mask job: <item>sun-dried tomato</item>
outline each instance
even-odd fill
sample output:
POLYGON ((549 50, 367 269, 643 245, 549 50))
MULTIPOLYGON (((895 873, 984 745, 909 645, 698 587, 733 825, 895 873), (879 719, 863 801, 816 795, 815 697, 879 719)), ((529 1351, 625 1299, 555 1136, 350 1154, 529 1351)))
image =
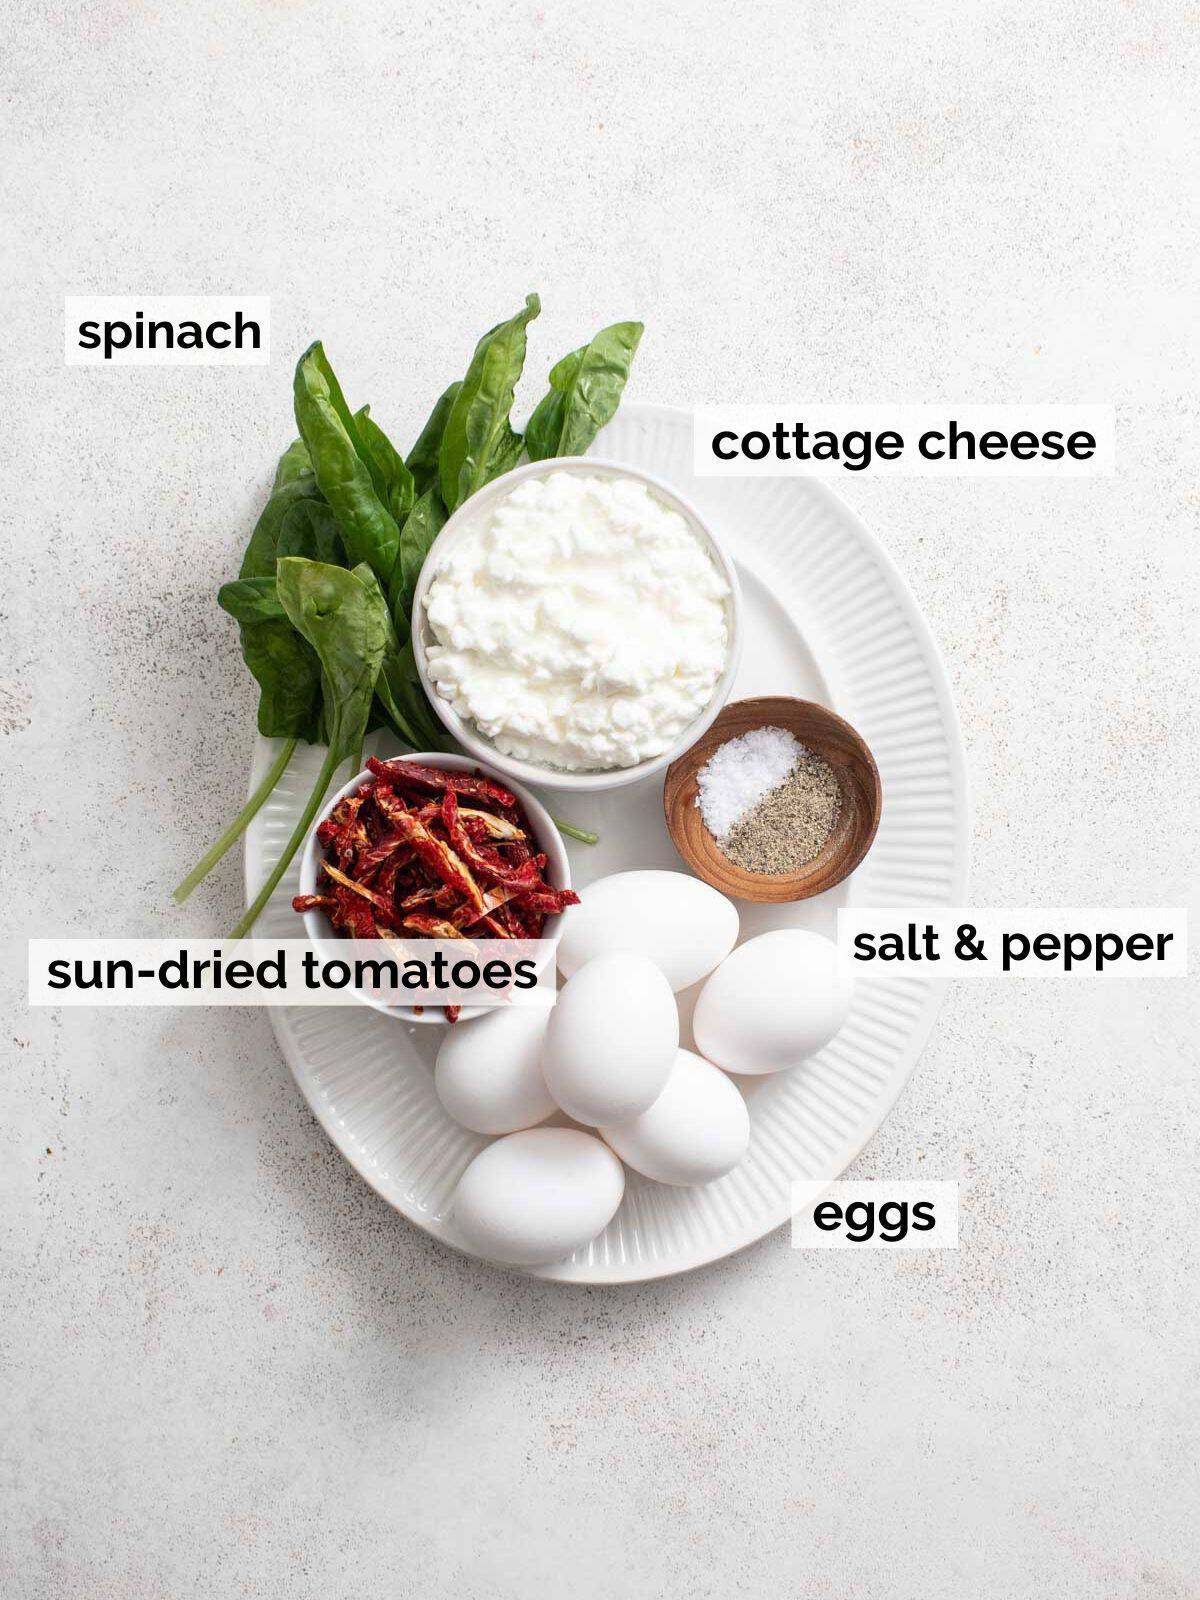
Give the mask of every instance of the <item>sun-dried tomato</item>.
POLYGON ((448 790, 476 798, 488 800, 503 808, 513 808, 516 804, 516 797, 501 785, 479 773, 450 772, 402 759, 383 762, 371 756, 366 764, 372 773, 390 782, 412 785, 438 793, 448 790))
POLYGON ((492 838, 514 843, 526 841, 526 834, 523 828, 499 814, 465 807, 459 807, 459 814, 472 838, 492 838))
POLYGON ((578 895, 573 890, 557 890, 545 887, 534 891, 522 893, 518 901, 518 908, 522 911, 531 911, 549 915, 558 914, 568 906, 580 903, 578 895))
POLYGON ((406 833, 411 847, 417 855, 441 880, 457 890, 464 899, 477 906, 482 906, 483 894, 468 869, 449 844, 438 838, 410 812, 394 818, 400 830, 406 833))
MULTIPOLYGON (((320 893, 294 898, 296 911, 323 909, 338 932, 349 938, 400 940, 410 936, 457 939, 467 952, 475 949, 471 938, 537 938, 546 919, 577 900, 570 891, 554 890, 545 880, 546 855, 536 853, 526 816, 509 790, 480 774, 447 773, 414 761, 370 761, 373 778, 339 801, 316 833, 325 855, 320 893)), ((450 1007, 446 1013, 452 1021, 459 1009, 450 1007)))
POLYGON ((355 865, 356 875, 363 881, 367 880, 407 846, 406 836, 400 830, 392 830, 362 852, 355 865))
POLYGON ((477 922, 484 919, 511 900, 515 899, 522 891, 518 889, 496 886, 485 893, 482 907, 475 907, 467 904, 461 905, 453 914, 452 919, 460 928, 469 928, 477 922))
POLYGON ((327 862, 323 864, 323 872, 341 888, 358 896, 374 907, 377 911, 385 916, 390 916, 393 907, 377 893, 362 883, 356 881, 331 864, 327 862))
POLYGON ((504 860, 494 851, 486 849, 472 840, 460 817, 455 794, 448 790, 442 800, 442 819, 450 840, 458 854, 484 879, 511 887, 536 887, 542 883, 541 871, 545 864, 545 856, 534 857, 516 866, 504 860))
POLYGON ((449 920, 418 912, 404 917, 403 926, 411 931, 417 932, 434 939, 445 939, 466 940, 466 935, 449 920))
POLYGON ((349 890, 339 887, 335 893, 336 910, 331 920, 352 939, 373 939, 377 937, 376 925, 371 906, 349 890))
POLYGON ((299 894, 294 897, 292 902, 293 910, 299 913, 315 910, 331 911, 335 904, 333 897, 316 894, 299 894))

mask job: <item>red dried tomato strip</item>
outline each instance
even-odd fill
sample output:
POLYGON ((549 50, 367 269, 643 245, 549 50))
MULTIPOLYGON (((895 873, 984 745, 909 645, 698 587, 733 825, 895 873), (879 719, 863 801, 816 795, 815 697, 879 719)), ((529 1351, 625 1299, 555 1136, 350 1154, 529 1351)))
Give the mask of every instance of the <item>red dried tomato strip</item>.
POLYGON ((409 848, 409 842, 401 831, 392 832, 365 851, 355 864, 356 874, 365 881, 402 850, 409 848))
POLYGON ((486 836, 513 842, 523 842, 526 838, 526 831, 514 822, 498 814, 464 807, 459 807, 459 814, 473 838, 477 831, 486 836))
POLYGON ((458 1022, 461 1011, 461 1006, 455 1005, 448 1005, 444 1007, 445 1016, 447 1023, 454 1024, 458 1022))
POLYGON ((381 761, 371 756, 367 764, 370 771, 385 781, 411 785, 438 793, 450 791, 488 801, 501 807, 510 808, 516 806, 516 797, 502 786, 478 773, 472 774, 444 771, 418 763, 402 760, 381 761))
POLYGON ((400 830, 406 833, 415 853, 439 878, 476 906, 482 906, 483 894, 463 862, 447 844, 436 838, 412 813, 404 812, 396 815, 393 819, 400 830))
POLYGON ((357 795, 344 797, 337 804, 329 816, 318 827, 318 839, 322 846, 328 849, 348 822, 354 819, 363 803, 363 796, 357 795))
MULTIPOLYGON (((452 919, 460 928, 467 928, 482 920, 493 921, 490 914, 520 894, 521 890, 499 886, 488 891, 484 897, 484 904, 482 908, 463 905, 452 915, 452 919)), ((508 933, 499 933, 499 937, 508 937, 508 933)))
POLYGON ((541 868, 544 864, 545 857, 535 857, 514 867, 493 852, 485 852, 470 837, 460 818, 455 794, 448 790, 442 800, 442 818, 454 849, 483 877, 510 887, 533 888, 542 885, 541 868))
POLYGON ((404 918, 403 927, 436 939, 452 939, 464 941, 473 949, 463 932, 448 920, 421 913, 415 913, 404 918))
POLYGON ((399 857, 394 857, 383 866, 375 880, 376 892, 389 902, 395 898, 397 880, 401 872, 403 864, 399 857))
POLYGON ((518 908, 523 911, 531 911, 549 915, 557 914, 567 906, 579 904, 579 896, 570 889, 558 890, 546 887, 545 888, 521 894, 518 900, 518 908))
POLYGON ((299 913, 320 909, 330 913, 335 907, 334 897, 317 894, 301 894, 295 896, 292 902, 293 910, 299 913))
POLYGON ((384 898, 363 884, 357 882, 326 861, 322 867, 327 876, 343 889, 357 895, 385 916, 391 916, 393 908, 384 898))
POLYGON ((334 859, 341 868, 347 869, 353 866, 356 854, 360 850, 369 849, 370 840, 365 826, 358 813, 357 805, 340 827, 331 847, 334 859))
POLYGON ((377 788, 375 796, 376 805, 383 816, 394 825, 398 816, 409 814, 409 808, 402 799, 389 789, 377 788))
POLYGON ((334 919, 335 925, 345 930, 349 938, 374 939, 378 936, 371 906, 349 890, 339 887, 336 893, 337 913, 334 919))

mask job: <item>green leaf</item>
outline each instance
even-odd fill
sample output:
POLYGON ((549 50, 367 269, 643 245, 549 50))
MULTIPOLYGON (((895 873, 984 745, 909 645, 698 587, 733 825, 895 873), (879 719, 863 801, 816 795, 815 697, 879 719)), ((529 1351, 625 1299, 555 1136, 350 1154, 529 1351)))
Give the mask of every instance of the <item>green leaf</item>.
POLYGON ((272 490, 276 493, 294 483, 302 481, 311 486, 315 486, 315 479, 307 448, 302 439, 296 439, 285 451, 278 462, 272 490))
POLYGON ((344 546, 333 511, 325 501, 304 499, 290 506, 284 515, 276 544, 276 557, 299 556, 344 566, 346 559, 344 546))
POLYGON ((549 373, 550 390, 534 410, 526 431, 526 445, 531 460, 585 453, 602 427, 610 421, 617 410, 643 330, 641 322, 619 322, 600 331, 589 344, 567 354, 549 373))
POLYGON ((449 386, 438 399, 421 433, 407 458, 407 466, 413 478, 417 497, 431 488, 437 488, 439 481, 439 454, 447 420, 455 400, 462 386, 461 381, 456 381, 449 386))
POLYGON ((308 500, 319 500, 320 494, 307 450, 302 440, 297 440, 285 452, 278 464, 271 494, 256 524, 244 553, 239 573, 241 578, 273 577, 275 572, 276 548, 282 523, 293 506, 308 500))
POLYGON ((274 576, 250 579, 241 579, 226 583, 218 592, 218 604, 239 622, 254 623, 287 618, 278 598, 274 576))
POLYGON ((400 658, 403 671, 400 703, 407 712, 409 721, 417 731, 424 749, 432 750, 444 747, 448 742, 448 736, 425 693, 416 666, 411 636, 400 648, 400 658))
POLYGON ((325 734, 339 760, 355 752, 363 739, 382 657, 387 646, 386 605, 382 617, 373 595, 355 573, 333 565, 287 556, 277 563, 277 593, 294 630, 312 647, 320 663, 325 734))
POLYGON ((383 592, 373 574, 363 565, 353 571, 367 590, 372 604, 381 616, 387 639, 375 691, 386 722, 411 749, 427 749, 440 740, 441 730, 424 694, 417 671, 410 641, 399 642, 383 592))
POLYGON ((511 433, 508 423, 515 388, 525 360, 527 326, 541 311, 537 294, 528 295, 524 309, 508 321, 498 325, 480 339, 466 375, 447 418, 439 456, 439 468, 442 498, 450 512, 495 475, 493 460, 498 448, 504 449, 511 433))
POLYGON ((414 480, 410 471, 386 435, 370 416, 368 407, 363 407, 354 417, 364 445, 378 468, 383 483, 385 504, 399 526, 412 508, 415 497, 414 480))
POLYGON ((318 742, 321 734, 321 674, 318 658, 283 614, 279 619, 241 625, 241 648, 246 665, 261 688, 257 717, 258 731, 268 737, 298 737, 310 743, 318 742))
MULTIPOLYGON (((320 734, 320 671, 317 659, 303 639, 294 630, 279 599, 275 576, 238 579, 222 586, 218 594, 218 604, 239 622, 240 645, 245 663, 261 689, 256 721, 260 732, 267 736, 302 739, 313 743, 320 734)), ((293 510, 316 502, 299 502, 293 510)))
POLYGON ((421 568, 431 546, 448 518, 437 492, 429 489, 418 500, 402 529, 399 557, 393 572, 389 593, 392 617, 398 636, 407 638, 411 630, 411 614, 414 593, 421 568))
POLYGON ((367 468, 380 499, 385 499, 385 486, 382 474, 360 430, 357 418, 351 411, 321 342, 316 340, 300 360, 308 360, 315 371, 319 373, 333 408, 360 459, 367 468))
POLYGON ((348 560, 356 564, 365 560, 384 583, 388 581, 399 547, 399 528, 382 497, 382 476, 377 465, 373 473, 362 457, 364 449, 353 418, 343 414, 345 401, 336 402, 330 383, 331 374, 319 344, 311 347, 297 365, 294 386, 296 420, 311 458, 318 487, 336 518, 348 560), (375 476, 379 476, 381 489, 376 488, 375 476))
POLYGON ((551 370, 549 377, 551 388, 534 409, 526 429, 525 444, 531 460, 541 460, 557 455, 567 404, 567 391, 577 378, 587 346, 583 346, 561 359, 551 370))
POLYGON ((508 421, 506 421, 497 442, 491 458, 486 481, 490 481, 514 469, 525 450, 525 438, 514 431, 508 421))

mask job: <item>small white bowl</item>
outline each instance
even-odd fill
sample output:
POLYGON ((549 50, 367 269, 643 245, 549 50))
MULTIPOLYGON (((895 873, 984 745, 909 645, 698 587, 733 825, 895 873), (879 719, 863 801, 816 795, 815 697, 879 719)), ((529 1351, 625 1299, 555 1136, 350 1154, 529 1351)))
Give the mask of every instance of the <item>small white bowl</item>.
POLYGON ((741 652, 741 594, 735 568, 709 527, 689 502, 658 477, 610 460, 587 457, 563 457, 531 463, 494 480, 456 510, 432 544, 416 586, 412 608, 414 656, 420 679, 434 710, 458 743, 509 779, 567 791, 597 791, 628 785, 663 769, 705 733, 730 695, 741 652), (705 546, 730 588, 727 602, 728 650, 725 669, 707 706, 665 752, 629 767, 580 772, 572 772, 519 760, 499 751, 474 725, 462 719, 438 692, 429 669, 427 650, 431 637, 425 606, 426 595, 438 566, 439 557, 467 523, 472 521, 523 481, 564 471, 586 476, 632 479, 647 486, 656 497, 681 514, 705 546))
MULTIPOLYGON (((439 752, 411 754, 396 758, 455 772, 481 772, 512 791, 530 822, 539 853, 547 855, 546 880, 555 889, 571 888, 570 865, 561 837, 550 816, 540 802, 522 786, 470 757, 439 752)), ((343 798, 356 793, 362 784, 375 778, 369 769, 364 769, 328 799, 313 825, 300 860, 299 893, 318 894, 318 869, 325 856, 318 839, 319 827, 343 798)), ((347 998, 359 1001, 395 1020, 426 1024, 445 1023, 440 1007, 415 1008, 388 1004, 357 989, 347 989, 347 998)), ((324 912, 318 909, 301 912, 307 934, 325 958, 336 959, 344 942, 324 912)), ((541 936, 555 947, 561 935, 563 912, 547 917, 541 936)), ((460 1018, 465 1019, 484 1014, 486 1007, 463 1007, 460 1018)), ((553 959, 553 948, 548 950, 543 965, 553 959)))

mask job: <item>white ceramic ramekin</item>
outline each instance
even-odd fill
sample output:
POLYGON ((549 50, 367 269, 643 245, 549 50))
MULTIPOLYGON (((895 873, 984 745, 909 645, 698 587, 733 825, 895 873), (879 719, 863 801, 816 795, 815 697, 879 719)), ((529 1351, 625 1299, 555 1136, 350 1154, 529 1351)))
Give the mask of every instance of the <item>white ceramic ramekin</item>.
MULTIPOLYGON (((543 805, 520 784, 468 756, 440 753, 404 754, 400 759, 455 772, 479 772, 511 789, 529 819, 539 851, 547 856, 545 879, 556 890, 571 887, 569 860, 561 836, 543 805)), ((329 798, 315 822, 304 847, 300 862, 299 893, 319 894, 318 870, 325 853, 318 839, 318 829, 342 798, 356 793, 360 786, 375 776, 364 769, 329 798)), ((357 1000, 396 1020, 417 1023, 444 1023, 441 1008, 416 1008, 391 1005, 354 988, 347 991, 347 998, 357 1000)), ((337 959, 343 942, 326 914, 318 909, 302 913, 306 933, 325 958, 337 959)), ((563 912, 547 918, 540 938, 548 942, 545 961, 550 961, 561 933, 563 912)), ((463 1020, 483 1013, 486 1007, 472 1007, 461 1010, 463 1020)))
POLYGON ((553 458, 526 465, 491 482, 456 510, 431 546, 416 587, 412 610, 414 655, 421 682, 438 716, 459 744, 511 780, 567 791, 598 791, 628 785, 663 769, 706 732, 729 696, 741 654, 741 595, 735 568, 717 539, 693 506, 661 479, 613 461, 584 457, 553 458), (424 601, 440 559, 464 527, 525 480, 564 471, 590 476, 627 478, 645 484, 657 498, 681 514, 707 549, 730 588, 727 603, 728 651, 725 669, 707 706, 668 749, 656 756, 629 767, 572 773, 523 761, 501 753, 477 728, 459 716, 437 692, 428 666, 427 649, 431 641, 424 601))

